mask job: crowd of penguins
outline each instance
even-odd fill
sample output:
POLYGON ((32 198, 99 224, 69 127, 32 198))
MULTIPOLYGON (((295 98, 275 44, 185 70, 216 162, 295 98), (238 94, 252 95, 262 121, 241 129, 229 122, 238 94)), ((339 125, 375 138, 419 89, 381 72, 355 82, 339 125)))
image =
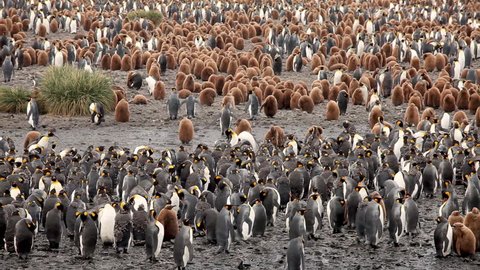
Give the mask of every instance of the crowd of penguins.
MULTIPOLYGON (((51 250, 74 244, 82 258, 92 258, 98 245, 113 246, 118 253, 127 253, 132 245, 144 245, 147 259, 154 261, 161 257, 163 241, 174 241, 173 256, 177 268, 186 268, 196 252, 194 237, 204 236, 222 252, 229 253, 232 242, 265 235, 270 226, 286 226, 289 239, 286 258, 287 269, 306 269, 304 243, 325 233, 342 234, 347 227, 356 231, 358 241, 375 248, 383 242, 398 246, 404 235, 418 233, 419 219, 418 200, 441 200, 433 240, 437 256, 473 256, 480 248, 480 158, 479 126, 480 118, 479 73, 471 64, 480 57, 479 6, 475 1, 345 1, 343 6, 336 1, 244 1, 228 2, 100 1, 96 2, 44 1, 4 1, 0 26, 0 54, 5 80, 10 81, 14 69, 36 64, 60 66, 75 63, 79 69, 129 70, 127 87, 141 89, 144 78, 135 69, 147 67, 146 86, 155 99, 165 99, 165 87, 160 75, 167 69, 178 69, 176 89, 168 101, 169 119, 176 120, 181 99, 186 98, 188 117, 194 118, 193 93, 199 93, 200 104, 210 106, 217 95, 225 95, 220 125, 222 139, 209 146, 202 144, 188 152, 185 147, 157 149, 144 145, 129 149, 119 146, 90 146, 84 152, 73 148, 57 149, 55 132, 27 133, 23 153, 6 134, 0 141, 0 247, 26 260, 39 234, 45 234, 51 250), (336 121, 349 104, 365 106, 369 114, 370 132, 359 134, 353 123, 344 120, 342 131, 335 137, 324 137, 322 126, 312 126, 301 136, 286 133, 282 127, 273 125, 258 143, 250 130, 232 130, 233 106, 248 100, 247 109, 253 121, 262 107, 267 117, 273 117, 278 109, 299 109, 312 113, 314 105, 328 99, 325 118, 336 121), (160 11, 166 18, 158 28, 146 20, 123 23, 125 12, 138 9, 160 11), (284 62, 287 71, 299 72, 309 66, 317 78, 310 90, 306 84, 280 81, 284 62), (390 123, 383 116, 382 105, 386 101, 394 105, 409 104, 404 118, 390 123), (74 42, 50 41, 46 37, 51 31, 61 29, 75 35, 81 23, 89 36, 78 36, 74 42), (37 34, 32 48, 24 47, 24 28, 37 34), (254 46, 251 52, 236 52, 244 49, 243 39, 250 39, 254 46), (460 203, 455 185, 467 186, 460 203), (286 225, 277 222, 278 215, 285 215, 286 225), (476 115, 473 122, 462 109, 476 115), (438 70, 438 80, 428 74, 438 70)), ((121 97, 125 90, 117 90, 116 121, 128 122, 128 103, 121 97)), ((181 143, 189 143, 194 135, 183 130, 193 129, 191 120, 185 118, 180 123, 179 135, 181 143)), ((33 128, 38 128, 38 105, 32 101, 28 107, 28 121, 33 128)), ((101 124, 105 111, 100 103, 90 105, 93 123, 101 124)))

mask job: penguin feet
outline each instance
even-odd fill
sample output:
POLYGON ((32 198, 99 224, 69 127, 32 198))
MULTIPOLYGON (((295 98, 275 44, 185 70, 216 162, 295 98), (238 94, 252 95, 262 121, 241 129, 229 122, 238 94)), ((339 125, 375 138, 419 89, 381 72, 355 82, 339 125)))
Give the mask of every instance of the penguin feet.
POLYGON ((219 254, 224 252, 224 250, 226 254, 227 252, 228 251, 223 248, 225 247, 219 247, 217 251, 216 250, 216 254, 219 254))

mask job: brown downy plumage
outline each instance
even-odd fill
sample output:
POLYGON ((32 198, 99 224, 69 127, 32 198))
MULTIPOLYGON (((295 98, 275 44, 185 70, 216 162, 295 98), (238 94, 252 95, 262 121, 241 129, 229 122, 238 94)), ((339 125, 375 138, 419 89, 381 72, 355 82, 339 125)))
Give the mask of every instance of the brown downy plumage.
POLYGON ((278 106, 277 101, 274 96, 270 95, 266 97, 261 107, 261 109, 263 109, 266 116, 269 117, 274 117, 278 111, 278 106))
POLYGON ((326 108, 326 112, 325 117, 326 115, 326 120, 330 121, 331 120, 338 120, 340 115, 340 110, 336 101, 330 100, 327 104, 326 108))
POLYGON ((120 100, 115 108, 115 120, 118 122, 128 122, 130 117, 129 105, 127 101, 125 99, 121 99, 123 100, 120 100))
POLYGON ((194 129, 193 124, 191 120, 185 117, 180 121, 179 126, 179 139, 182 144, 188 144, 193 140, 194 134, 194 129))
POLYGON ((246 131, 252 133, 252 129, 251 124, 248 120, 244 119, 238 119, 236 123, 235 133, 238 134, 242 133, 240 132, 246 131))

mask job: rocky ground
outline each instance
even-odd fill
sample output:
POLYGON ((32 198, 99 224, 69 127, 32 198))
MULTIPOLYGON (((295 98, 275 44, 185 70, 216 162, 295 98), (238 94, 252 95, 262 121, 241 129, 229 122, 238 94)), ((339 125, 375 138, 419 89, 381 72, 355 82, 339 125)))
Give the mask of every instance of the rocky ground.
MULTIPOLYGON (((433 246, 433 234, 440 198, 428 199, 423 198, 418 201, 420 212, 420 228, 417 235, 403 237, 400 247, 394 247, 388 240, 388 231, 384 232, 383 240, 378 249, 373 249, 357 243, 355 231, 344 230, 341 234, 332 234, 325 218, 317 240, 306 241, 305 248, 307 269, 470 269, 480 269, 480 259, 452 256, 442 259, 436 258, 433 246)), ((149 97, 147 87, 143 86, 140 91, 126 90, 129 98, 139 93, 146 95, 149 100, 147 105, 130 105, 131 121, 127 123, 115 123, 113 113, 106 115, 106 121, 99 126, 91 124, 89 117, 60 117, 49 115, 41 115, 42 132, 55 127, 58 138, 58 148, 75 147, 82 151, 90 145, 119 145, 131 148, 145 144, 159 151, 166 147, 177 148, 180 144, 177 133, 179 120, 173 121, 168 120, 165 101, 156 101, 149 97)), ((173 243, 164 243, 159 262, 154 265, 146 261, 144 247, 133 247, 128 254, 117 255, 112 248, 104 249, 99 245, 94 259, 90 262, 80 259, 70 240, 65 239, 58 251, 49 251, 45 236, 40 233, 35 242, 35 250, 27 262, 18 261, 17 256, 0 252, 0 268, 5 269, 30 268, 72 268, 103 269, 150 268, 173 269, 173 243)), ((236 269, 241 262, 250 269, 269 269, 282 268, 285 263, 285 257, 288 240, 288 234, 285 228, 284 214, 280 213, 275 227, 268 228, 266 236, 233 243, 230 254, 215 254, 217 247, 211 245, 203 238, 194 238, 194 260, 188 269, 236 269)), ((266 118, 263 114, 253 122, 253 134, 257 140, 261 141, 266 130, 272 125, 278 125, 284 128, 287 134, 291 133, 302 139, 305 131, 312 125, 319 125, 323 127, 325 136, 335 136, 341 132, 343 121, 348 120, 355 124, 360 133, 368 132, 368 114, 363 106, 349 106, 347 115, 341 117, 339 121, 328 122, 324 120, 326 102, 316 106, 311 115, 300 111, 281 111, 273 118, 266 118)), ((211 146, 221 137, 218 122, 221 98, 218 96, 212 107, 198 107, 197 116, 193 121, 196 133, 190 149, 201 143, 211 146)), ((30 130, 25 115, 0 113, 0 136, 7 136, 13 138, 18 148, 22 149, 24 135, 30 130)), ((10 85, 20 85, 31 88, 31 74, 41 80, 43 67, 32 66, 17 72, 10 85)), ((392 122, 403 117, 405 106, 393 107, 390 100, 382 100, 385 119, 392 122)), ((302 73, 284 72, 281 79, 304 80, 309 86, 315 78, 307 67, 302 73)), ((126 72, 106 72, 117 85, 126 87, 126 72)), ((163 77, 167 90, 174 86, 176 71, 168 71, 163 77)), ((247 118, 242 106, 238 106, 234 112, 237 118, 247 118)), ((50 39, 69 37, 64 33, 50 39)), ((186 115, 185 107, 181 109, 181 116, 186 115)), ((465 193, 462 187, 458 194, 465 193)))

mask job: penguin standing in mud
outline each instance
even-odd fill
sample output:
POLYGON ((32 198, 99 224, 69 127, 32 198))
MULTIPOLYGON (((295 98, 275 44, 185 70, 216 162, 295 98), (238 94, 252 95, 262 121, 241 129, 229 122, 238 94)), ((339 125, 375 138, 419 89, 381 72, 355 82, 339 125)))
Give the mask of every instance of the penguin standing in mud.
POLYGON ((338 93, 337 100, 338 107, 340 110, 340 115, 345 115, 347 110, 349 99, 348 93, 344 90, 343 90, 338 93))
POLYGON ((103 209, 100 210, 98 219, 99 233, 100 238, 104 246, 111 246, 115 244, 115 237, 114 228, 116 213, 115 207, 108 203, 104 205, 103 209))
POLYGON ((333 233, 339 233, 341 232, 341 228, 343 225, 345 217, 345 208, 346 208, 344 199, 337 196, 334 196, 328 201, 327 206, 327 216, 330 228, 333 230, 333 233))
POLYGON ((274 75, 280 76, 282 72, 282 59, 280 55, 276 54, 274 58, 273 67, 274 75))
POLYGON ((153 262, 158 260, 156 259, 160 253, 163 241, 164 235, 164 227, 160 222, 156 220, 156 214, 154 210, 150 210, 150 213, 147 227, 145 233, 145 246, 147 255, 147 259, 153 262))
POLYGON ((434 232, 434 244, 436 251, 437 257, 445 257, 450 255, 453 242, 453 228, 445 217, 440 216, 436 218, 437 226, 434 232))
POLYGON ((233 114, 231 109, 230 106, 227 106, 222 109, 222 110, 220 118, 220 127, 222 136, 226 136, 226 131, 231 128, 231 127, 233 120, 233 114))
POLYGON ((305 213, 306 209, 304 208, 300 208, 294 215, 290 222, 289 223, 288 227, 289 225, 288 231, 290 240, 299 237, 305 238, 307 234, 306 228, 305 217, 305 213))
POLYGON ((193 257, 193 229, 189 226, 187 224, 183 224, 178 233, 175 239, 173 250, 174 261, 178 269, 186 269, 187 264, 192 261, 193 257))
POLYGON ((296 72, 301 72, 302 67, 303 65, 303 61, 300 53, 296 53, 293 59, 293 70, 296 72))
POLYGON ((365 228, 366 244, 374 247, 378 247, 378 245, 382 236, 383 231, 384 215, 384 211, 380 203, 381 198, 374 198, 374 200, 370 201, 367 206, 365 210, 365 228))
POLYGON ((403 198, 398 198, 394 203, 389 216, 389 228, 390 238, 393 240, 394 246, 399 246, 399 239, 403 236, 406 229, 406 211, 405 207, 403 203, 403 198))
POLYGON ((74 238, 78 239, 78 247, 80 251, 80 255, 85 259, 91 259, 95 251, 95 247, 97 242, 98 233, 97 229, 96 222, 97 215, 93 212, 89 214, 90 213, 86 212, 81 213, 79 217, 80 220, 78 230, 79 231, 75 230, 75 233, 79 236, 74 238))
POLYGON ((305 268, 305 262, 304 255, 305 257, 304 244, 304 239, 301 237, 296 237, 298 238, 291 239, 288 244, 287 253, 287 264, 286 269, 289 270, 304 270, 305 268))
POLYGON ((2 66, 4 78, 4 82, 6 83, 11 81, 13 75, 14 67, 11 58, 11 56, 7 56, 4 61, 2 66))
POLYGON ((195 118, 195 104, 198 104, 198 100, 192 95, 189 95, 185 100, 181 102, 181 105, 186 104, 186 110, 188 119, 195 118))
POLYGON ((250 92, 248 98, 248 100, 245 106, 245 112, 246 110, 249 114, 250 119, 248 120, 255 120, 256 116, 258 115, 259 109, 259 104, 258 97, 252 92, 250 92))
POLYGON ((314 237, 317 230, 321 229, 322 227, 323 210, 323 206, 321 198, 318 193, 312 193, 308 199, 306 208, 305 217, 306 230, 310 237, 314 237))
POLYGON ((236 227, 237 233, 242 240, 247 240, 251 237, 253 233, 252 228, 253 230, 253 225, 255 218, 255 213, 252 208, 248 203, 242 203, 237 209, 237 214, 235 220, 236 227))
POLYGON ((35 232, 36 227, 32 220, 24 218, 17 222, 15 226, 14 241, 14 245, 16 253, 20 259, 27 259, 29 254, 33 248, 35 232))
POLYGON ((96 124, 99 125, 100 125, 100 123, 105 121, 104 118, 105 114, 105 110, 104 109, 103 104, 96 102, 90 104, 89 109, 91 116, 91 122, 96 124))
POLYGON ((39 121, 39 114, 40 116, 38 105, 35 99, 32 97, 28 103, 27 105, 27 109, 26 113, 28 122, 34 131, 38 127, 39 121))
POLYGON ((143 83, 142 75, 136 72, 132 72, 134 73, 129 73, 127 85, 128 88, 133 88, 137 90, 138 90, 142 87, 143 83))
POLYGON ((252 211, 254 212, 255 218, 253 222, 253 236, 264 236, 265 231, 267 223, 267 216, 265 208, 261 200, 257 199, 252 207, 252 211))
POLYGON ((130 205, 126 203, 122 202, 120 208, 120 210, 115 217, 114 231, 115 237, 115 242, 117 254, 123 251, 123 253, 127 253, 133 239, 133 231, 132 214, 130 210, 130 205))
POLYGON ((54 208, 49 211, 46 216, 45 226, 45 230, 47 238, 49 245, 51 249, 58 249, 62 238, 63 225, 62 223, 63 219, 62 216, 63 206, 61 202, 57 202, 54 208))
POLYGON ((167 107, 169 115, 169 119, 172 120, 176 120, 178 117, 178 113, 181 103, 180 105, 180 101, 178 97, 178 94, 175 88, 173 88, 169 98, 167 102, 167 107))
POLYGON ((221 252, 229 253, 230 246, 234 239, 234 231, 232 221, 233 221, 232 212, 231 214, 232 205, 227 204, 222 208, 217 217, 216 226, 216 237, 219 248, 216 253, 223 253, 221 252))

